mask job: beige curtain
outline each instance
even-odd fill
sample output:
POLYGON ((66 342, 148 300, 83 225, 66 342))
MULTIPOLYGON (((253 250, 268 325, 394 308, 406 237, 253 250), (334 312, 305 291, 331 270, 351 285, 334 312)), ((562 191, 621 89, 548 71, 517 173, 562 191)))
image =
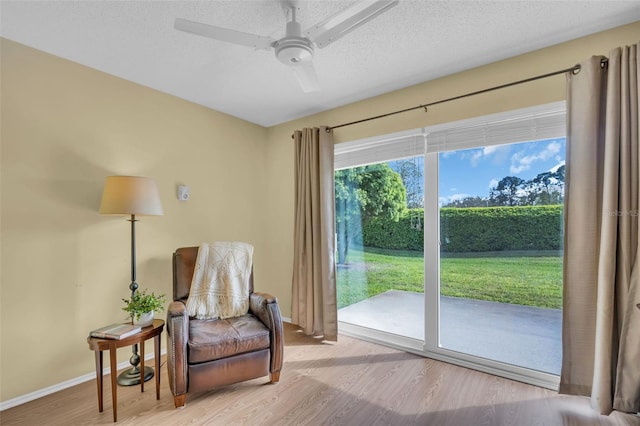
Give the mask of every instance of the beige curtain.
POLYGON ((324 127, 299 130, 294 132, 295 156, 295 206, 294 229, 294 258, 292 288, 292 322, 300 326, 307 335, 323 336, 325 340, 337 340, 336 270, 335 265, 335 230, 334 195, 334 149, 333 134, 324 127))
POLYGON ((635 306, 640 300, 639 276, 640 272, 638 215, 640 207, 638 111, 638 45, 611 50, 607 64, 601 57, 594 57, 584 62, 580 71, 569 76, 565 222, 564 304, 563 319, 563 360, 560 388, 561 393, 590 396, 592 408, 606 415, 613 409, 634 413, 640 410, 640 310, 635 306))

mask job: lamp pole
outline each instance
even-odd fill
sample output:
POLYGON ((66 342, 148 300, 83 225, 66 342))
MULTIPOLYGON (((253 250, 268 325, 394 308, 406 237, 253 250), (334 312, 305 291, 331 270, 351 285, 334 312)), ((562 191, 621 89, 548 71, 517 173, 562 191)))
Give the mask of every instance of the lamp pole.
MULTIPOLYGON (((140 384, 140 378, 141 376, 139 367, 140 359, 138 352, 138 345, 136 342, 132 347, 132 355, 129 361, 132 367, 118 375, 118 384, 125 386, 130 386, 140 384)), ((129 286, 131 293, 131 299, 135 296, 137 292, 138 285, 136 281, 136 258, 135 235, 135 224, 137 220, 135 214, 131 214, 131 218, 127 220, 131 221, 131 282, 129 286)), ((144 367, 144 381, 149 381, 154 375, 154 370, 150 367, 144 367)), ((133 320, 133 313, 132 315, 132 322, 133 320)))
POLYGON ((138 219, 135 219, 135 214, 131 214, 131 218, 129 220, 131 223, 131 282, 129 286, 131 293, 132 298, 136 294, 138 286, 136 279, 136 257, 135 234, 135 223, 138 219))
MULTIPOLYGON (((136 176, 108 176, 105 181, 99 213, 107 215, 130 215, 131 229, 131 282, 129 286, 132 299, 137 296, 138 285, 136 281, 136 260, 135 231, 136 215, 163 215, 159 191, 155 181, 151 178, 136 176)), ((129 363, 133 366, 118 376, 118 384, 125 386, 141 384, 141 375, 145 382, 152 378, 154 374, 152 367, 145 367, 142 376, 139 367, 140 359, 138 352, 138 344, 133 344, 132 349, 132 355, 129 363)), ((132 313, 132 322, 135 317, 132 313)))

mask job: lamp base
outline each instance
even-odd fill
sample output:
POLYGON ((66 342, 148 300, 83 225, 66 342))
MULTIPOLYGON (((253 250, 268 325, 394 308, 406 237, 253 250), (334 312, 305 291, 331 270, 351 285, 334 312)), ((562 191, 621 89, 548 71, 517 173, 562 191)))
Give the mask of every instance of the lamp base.
MULTIPOLYGON (((124 386, 131 386, 140 384, 140 371, 139 367, 133 367, 127 370, 126 370, 119 375, 117 381, 119 385, 124 386)), ((154 376, 154 372, 153 368, 145 366, 144 371, 144 380, 145 382, 149 380, 154 376)))

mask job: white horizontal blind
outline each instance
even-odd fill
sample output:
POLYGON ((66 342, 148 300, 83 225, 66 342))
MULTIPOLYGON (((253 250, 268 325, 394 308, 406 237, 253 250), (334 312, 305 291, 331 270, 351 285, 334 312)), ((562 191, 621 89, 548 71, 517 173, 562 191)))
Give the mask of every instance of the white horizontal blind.
POLYGON ((531 141, 562 137, 566 136, 566 106, 564 101, 544 105, 501 113, 429 127, 425 129, 428 153, 433 152, 449 151, 493 145, 531 141))
POLYGON ((337 144, 334 149, 336 170, 401 159, 435 152, 459 150, 494 145, 566 137, 566 103, 562 101, 538 106, 436 125, 407 131, 337 144))
POLYGON ((337 170, 367 165, 377 163, 424 155, 425 151, 425 140, 421 129, 415 129, 405 132, 397 133, 354 141, 336 144, 334 150, 334 169, 337 170))

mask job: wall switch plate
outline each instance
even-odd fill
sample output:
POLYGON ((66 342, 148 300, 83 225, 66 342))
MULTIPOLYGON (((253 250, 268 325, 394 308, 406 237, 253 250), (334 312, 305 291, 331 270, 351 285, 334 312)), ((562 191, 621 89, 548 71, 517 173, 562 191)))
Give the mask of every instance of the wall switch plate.
POLYGON ((184 185, 179 185, 178 188, 178 199, 182 201, 186 201, 189 200, 190 194, 189 187, 184 185))

